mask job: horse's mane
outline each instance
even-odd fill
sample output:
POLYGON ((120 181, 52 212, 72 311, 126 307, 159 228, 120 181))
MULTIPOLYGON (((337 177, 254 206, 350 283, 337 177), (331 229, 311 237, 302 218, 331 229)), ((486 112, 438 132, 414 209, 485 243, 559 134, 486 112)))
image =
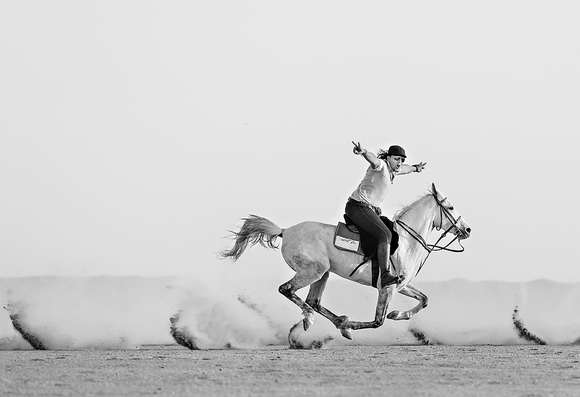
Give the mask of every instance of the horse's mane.
POLYGON ((399 219, 403 216, 413 208, 414 208, 417 203, 422 200, 426 197, 432 195, 432 192, 428 191, 422 196, 417 199, 411 203, 405 206, 395 213, 393 217, 394 220, 399 219))

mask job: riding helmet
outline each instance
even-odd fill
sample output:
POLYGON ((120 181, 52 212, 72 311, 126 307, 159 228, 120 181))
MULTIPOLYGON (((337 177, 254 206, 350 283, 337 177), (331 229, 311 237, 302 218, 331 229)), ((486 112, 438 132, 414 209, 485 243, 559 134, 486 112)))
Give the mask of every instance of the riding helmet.
POLYGON ((396 145, 391 145, 393 146, 390 146, 386 154, 389 156, 400 156, 406 159, 406 154, 404 149, 400 146, 396 145))

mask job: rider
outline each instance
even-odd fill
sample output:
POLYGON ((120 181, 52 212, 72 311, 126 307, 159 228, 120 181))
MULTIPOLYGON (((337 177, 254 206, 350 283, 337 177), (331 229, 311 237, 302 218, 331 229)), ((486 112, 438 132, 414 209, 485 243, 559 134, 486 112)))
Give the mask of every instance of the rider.
POLYGON ((380 149, 377 155, 362 148, 360 143, 354 143, 353 153, 361 156, 370 163, 365 175, 358 187, 351 195, 346 204, 345 213, 357 227, 375 238, 378 244, 377 253, 381 276, 380 288, 398 281, 398 277, 391 274, 389 260, 390 254, 391 232, 380 218, 381 212, 379 206, 385 198, 391 186, 396 175, 402 175, 414 172, 421 172, 427 163, 422 162, 412 165, 404 164, 406 157, 404 149, 397 145, 390 146, 387 152, 380 149))

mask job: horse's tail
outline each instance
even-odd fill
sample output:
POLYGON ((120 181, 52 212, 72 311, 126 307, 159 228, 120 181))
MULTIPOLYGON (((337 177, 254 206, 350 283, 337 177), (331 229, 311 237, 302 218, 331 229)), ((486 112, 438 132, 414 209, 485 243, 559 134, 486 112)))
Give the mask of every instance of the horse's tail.
POLYGON ((238 232, 231 231, 235 240, 233 248, 229 250, 225 250, 220 253, 220 259, 231 258, 235 261, 240 257, 247 248, 259 243, 266 248, 277 249, 276 240, 278 237, 282 237, 283 229, 272 222, 265 218, 250 214, 248 218, 243 218, 243 224, 238 232))

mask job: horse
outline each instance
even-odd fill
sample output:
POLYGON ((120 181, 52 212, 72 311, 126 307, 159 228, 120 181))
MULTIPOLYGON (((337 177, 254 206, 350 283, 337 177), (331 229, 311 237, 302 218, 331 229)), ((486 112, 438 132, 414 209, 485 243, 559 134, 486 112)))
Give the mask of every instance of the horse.
POLYGON ((346 315, 338 316, 321 305, 321 298, 331 271, 339 276, 366 286, 372 286, 372 273, 369 259, 365 262, 361 254, 338 249, 333 242, 336 226, 312 221, 306 221, 284 229, 267 219, 254 214, 242 219, 243 223, 238 232, 231 232, 235 241, 233 248, 220 252, 221 259, 230 258, 236 262, 247 248, 259 244, 266 248, 274 249, 278 248, 277 239, 282 238, 281 253, 288 266, 297 273, 294 277, 279 287, 279 292, 302 309, 303 319, 303 327, 306 332, 313 323, 315 311, 332 322, 345 338, 352 340, 352 330, 382 327, 386 317, 392 320, 408 320, 427 306, 428 300, 427 296, 411 283, 432 251, 443 250, 458 252, 463 251, 446 248, 456 240, 461 244, 461 240, 470 237, 471 229, 446 197, 432 184, 430 190, 424 196, 397 212, 392 220, 399 235, 399 246, 391 258, 393 270, 398 277, 399 282, 379 288, 374 320, 370 321, 353 321, 346 315), (419 303, 409 310, 401 312, 395 309, 386 316, 387 308, 396 292, 415 299, 419 303), (443 231, 435 245, 425 243, 434 229, 443 231), (436 246, 449 231, 456 237, 444 247, 436 246), (296 291, 310 285, 308 296, 305 301, 296 295, 296 291))

